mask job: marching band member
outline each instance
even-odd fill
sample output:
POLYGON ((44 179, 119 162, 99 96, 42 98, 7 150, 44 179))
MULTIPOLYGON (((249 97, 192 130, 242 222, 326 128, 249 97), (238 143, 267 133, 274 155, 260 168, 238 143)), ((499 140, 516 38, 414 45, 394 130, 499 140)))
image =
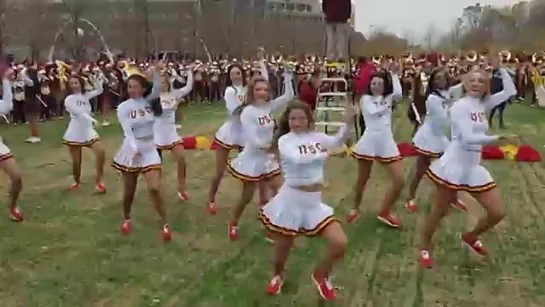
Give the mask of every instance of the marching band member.
POLYGON ((514 141, 514 137, 491 135, 486 134, 489 127, 485 112, 493 108, 516 94, 516 89, 512 79, 505 68, 501 68, 503 84, 503 91, 492 95, 489 94, 489 81, 485 72, 481 70, 475 70, 464 76, 463 85, 466 95, 453 104, 450 112, 452 128, 452 139, 441 158, 433 162, 426 172, 427 176, 436 184, 434 203, 421 232, 420 258, 420 264, 425 267, 432 267, 433 263, 430 251, 432 237, 441 219, 447 213, 450 201, 455 198, 458 191, 465 191, 471 194, 482 206, 487 214, 478 221, 476 226, 472 230, 461 235, 462 242, 476 253, 485 256, 487 252, 479 239, 480 235, 493 227, 503 219, 504 213, 501 197, 496 185, 488 171, 480 165, 481 149, 482 145, 495 142, 504 143, 510 143, 514 141))
MULTIPOLYGON (((245 103, 248 90, 247 85, 247 77, 244 68, 238 63, 232 63, 227 70, 227 79, 224 97, 226 104, 228 115, 227 121, 220 127, 215 136, 214 142, 218 145, 215 151, 216 157, 216 171, 211 183, 209 191, 207 209, 210 215, 214 215, 218 212, 215 198, 228 163, 229 155, 230 151, 234 149, 243 149, 246 142, 240 119, 234 112, 240 106, 245 103)), ((267 69, 260 52, 260 63, 263 79, 268 77, 267 69)), ((260 205, 265 203, 267 199, 260 199, 260 205)))
MULTIPOLYGON (((430 75, 425 95, 426 95, 425 109, 427 114, 422 125, 417 131, 413 139, 413 146, 418 153, 414 175, 409 187, 409 197, 405 205, 409 212, 415 212, 418 208, 416 201, 416 191, 421 180, 430 164, 432 159, 439 158, 447 147, 449 141, 444 131, 449 122, 449 109, 457 92, 461 89, 461 84, 455 86, 449 87, 449 76, 446 70, 437 67, 430 75)), ((467 211, 466 206, 459 200, 454 199, 451 203, 453 207, 463 211, 467 211)))
MULTIPOLYGON (((21 173, 17 165, 13 155, 8 147, 3 142, 2 138, 0 136, 0 168, 4 171, 11 181, 10 194, 9 192, 10 204, 9 214, 12 220, 19 222, 23 222, 23 215, 17 204, 22 187, 21 173)), ((8 114, 13 108, 13 94, 11 88, 10 79, 13 73, 13 70, 7 69, 4 74, 2 82, 2 98, 0 101, 0 114, 4 115, 8 114)))
POLYGON ((274 100, 269 100, 269 84, 264 76, 258 76, 251 79, 248 85, 248 91, 246 102, 233 111, 234 115, 240 115, 240 119, 246 139, 244 150, 227 166, 228 171, 236 178, 241 180, 243 185, 239 201, 233 209, 232 217, 228 225, 229 236, 232 241, 238 239, 238 222, 246 206, 252 199, 256 184, 264 181, 270 182, 280 174, 280 170, 271 152, 271 144, 275 127, 274 112, 289 103, 294 97, 291 71, 284 71, 284 77, 285 93, 274 100))
POLYGON ((106 188, 102 182, 105 160, 105 150, 99 140, 99 136, 93 126, 99 122, 92 117, 92 109, 90 100, 102 94, 103 90, 103 80, 91 80, 94 89, 89 91, 85 89, 85 82, 81 76, 70 76, 68 83, 71 94, 64 99, 65 110, 70 114, 70 121, 63 138, 63 144, 67 145, 71 156, 74 182, 70 187, 71 190, 76 190, 80 187, 81 179, 82 147, 88 147, 92 150, 96 157, 96 189, 101 193, 106 193, 106 188))
POLYGON ((401 97, 402 90, 398 74, 398 67, 393 67, 391 74, 383 73, 378 73, 372 76, 366 93, 360 100, 361 110, 366 126, 366 130, 355 146, 352 155, 358 162, 358 179, 355 186, 355 194, 354 207, 350 211, 347 218, 348 222, 352 222, 358 217, 364 189, 370 175, 373 163, 377 161, 385 165, 391 177, 392 185, 384 200, 378 219, 389 226, 396 228, 400 226, 398 219, 391 214, 391 209, 404 186, 404 179, 402 159, 393 137, 391 125, 392 108, 395 100, 401 97))
MULTIPOLYGON (((275 254, 273 270, 273 277, 267 287, 268 294, 273 295, 280 293, 283 283, 285 265, 294 240, 298 235, 315 236, 324 236, 329 242, 326 259, 312 273, 311 278, 324 300, 332 301, 336 299, 335 290, 329 280, 334 264, 344 256, 347 239, 338 221, 333 215, 333 209, 322 202, 322 192, 324 188, 324 168, 328 153, 328 149, 338 148, 348 136, 348 125, 343 125, 335 136, 329 136, 323 133, 314 131, 314 120, 312 112, 307 104, 299 103, 293 103, 288 106, 279 120, 278 129, 272 144, 278 148, 281 166, 283 171, 284 183, 277 195, 260 211, 260 219, 266 228, 274 234, 275 254)), ((348 123, 354 115, 347 112, 344 119, 348 123)))
POLYGON ((156 118, 162 114, 160 101, 156 100, 159 96, 159 70, 153 66, 153 86, 150 92, 151 83, 143 76, 136 74, 130 76, 127 80, 127 91, 130 98, 118 105, 117 115, 125 137, 121 146, 114 158, 113 167, 122 172, 124 185, 123 206, 124 219, 120 231, 127 236, 132 231, 131 212, 139 174, 143 174, 147 183, 148 192, 151 200, 159 216, 159 221, 162 226, 162 233, 164 242, 171 241, 171 231, 167 221, 166 212, 160 188, 160 178, 161 160, 154 141, 154 123, 156 118))
POLYGON ((189 200, 189 194, 185 191, 186 171, 186 164, 184 156, 184 151, 182 139, 177 133, 175 117, 177 108, 183 97, 187 96, 191 93, 193 86, 193 66, 188 67, 188 76, 186 85, 179 89, 172 89, 171 81, 169 75, 163 75, 160 79, 159 87, 161 92, 159 97, 163 113, 156 118, 154 125, 154 137, 156 146, 160 153, 164 150, 170 150, 177 164, 177 170, 178 190, 177 194, 180 199, 185 201, 189 200))

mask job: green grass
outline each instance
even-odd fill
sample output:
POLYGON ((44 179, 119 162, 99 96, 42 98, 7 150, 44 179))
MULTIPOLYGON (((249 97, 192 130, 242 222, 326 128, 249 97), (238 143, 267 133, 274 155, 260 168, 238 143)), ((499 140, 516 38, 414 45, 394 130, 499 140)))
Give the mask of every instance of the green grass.
MULTIPOLYGON (((67 120, 41 124, 43 144, 26 144, 21 141, 27 136, 27 126, 0 126, 2 134, 12 150, 23 173, 24 189, 20 202, 27 218, 21 225, 0 218, 0 306, 71 306, 179 306, 202 307, 331 306, 322 304, 309 278, 313 265, 323 254, 325 246, 323 240, 298 238, 287 268, 287 282, 282 294, 276 297, 267 297, 264 292, 271 270, 272 247, 264 241, 264 231, 257 219, 256 205, 249 205, 241 223, 241 239, 233 243, 228 240, 226 226, 231 206, 238 197, 239 183, 227 174, 217 197, 219 209, 218 216, 207 216, 205 209, 207 189, 215 159, 213 151, 188 151, 188 191, 193 198, 189 203, 177 201, 172 159, 167 155, 163 181, 170 222, 175 231, 172 242, 166 245, 162 243, 154 212, 148 199, 144 182, 140 182, 134 207, 134 233, 126 238, 119 233, 122 189, 119 173, 108 167, 105 182, 110 191, 105 195, 93 194, 93 153, 84 152, 83 186, 79 192, 68 192, 67 188, 71 182, 71 169, 67 150, 60 143, 67 120)), ((545 172, 543 163, 529 164, 501 161, 484 163, 498 182, 505 203, 507 218, 493 231, 482 238, 492 254, 490 261, 478 260, 460 247, 458 233, 473 225, 483 211, 468 196, 464 197, 470 208, 469 213, 452 212, 444 221, 435 238, 436 269, 422 271, 417 264, 417 247, 420 227, 430 202, 431 186, 426 180, 417 192, 424 211, 409 215, 398 201, 397 212, 404 225, 403 231, 390 230, 378 224, 375 217, 388 185, 386 173, 377 164, 364 196, 363 215, 355 225, 343 225, 350 241, 346 257, 335 273, 334 282, 341 287, 336 305, 345 307, 368 306, 384 307, 449 306, 463 307, 488 306, 545 306, 545 266, 543 262, 545 223, 545 172)), ((349 158, 331 158, 327 168, 327 177, 332 189, 325 194, 325 202, 333 206, 343 220, 352 200, 352 185, 355 180, 355 162, 349 158)), ((509 131, 520 135, 543 153, 544 111, 516 104, 506 110, 506 121, 509 131)), ((183 134, 212 136, 225 118, 223 106, 192 106, 186 111, 183 134)), ((99 129, 110 162, 120 144, 121 134, 118 125, 99 129)), ((396 137, 397 141, 408 141, 411 128, 405 117, 405 109, 397 111, 396 137)), ((412 170, 414 159, 406 159, 404 163, 407 174, 412 170)), ((8 182, 3 177, 0 183, 5 190, 8 182)))

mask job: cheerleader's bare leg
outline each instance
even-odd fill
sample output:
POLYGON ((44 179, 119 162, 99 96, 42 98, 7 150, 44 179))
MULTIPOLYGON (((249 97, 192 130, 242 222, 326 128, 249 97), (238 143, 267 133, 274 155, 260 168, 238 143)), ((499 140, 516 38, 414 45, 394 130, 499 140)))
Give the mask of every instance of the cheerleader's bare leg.
POLYGON ((260 208, 264 206, 269 200, 271 196, 270 193, 269 186, 269 182, 265 180, 261 180, 263 181, 259 181, 258 186, 259 202, 259 206, 260 208))
POLYGON ((209 214, 214 215, 217 213, 217 207, 215 203, 215 197, 227 166, 230 149, 225 148, 221 146, 218 146, 215 151, 216 157, 216 171, 212 179, 209 191, 208 200, 207 211, 208 209, 209 214))
POLYGON ((420 264, 426 267, 432 267, 433 265, 431 256, 432 246, 432 238, 439 225, 440 222, 447 213, 450 208, 449 204, 454 197, 456 197, 456 191, 450 189, 442 185, 436 184, 436 189, 434 192, 434 197, 431 209, 421 230, 420 257, 420 264))
POLYGON ((68 147, 72 162, 72 170, 74 182, 69 189, 74 190, 78 189, 81 183, 81 175, 82 153, 82 147, 80 146, 71 146, 69 145, 68 147))
POLYGON ((170 241, 171 237, 171 233, 170 228, 168 224, 165 205, 164 204, 164 200, 161 193, 161 171, 157 169, 153 169, 143 173, 143 175, 146 181, 147 185, 148 192, 155 210, 159 216, 159 222, 162 228, 163 238, 165 242, 170 241))
POLYGON ((328 243, 326 257, 321 264, 318 265, 313 272, 312 279, 319 291, 322 297, 326 300, 335 300, 336 298, 334 288, 329 281, 331 274, 336 263, 343 258, 346 250, 347 240, 346 236, 341 226, 337 221, 330 224, 323 230, 321 235, 328 240, 328 243))
POLYGON ((242 181, 243 185, 241 194, 238 203, 234 207, 232 213, 232 217, 230 221, 228 226, 229 236, 232 241, 238 239, 238 223, 248 203, 250 203, 253 197, 256 188, 258 184, 257 182, 246 181, 242 181))
POLYGON ((122 234, 128 235, 132 229, 131 221, 132 205, 133 204, 137 186, 139 172, 122 172, 123 186, 123 216, 124 220, 121 227, 122 234))
POLYGON ((418 208, 416 201, 416 191, 418 187, 421 180, 425 174, 431 162, 431 157, 424 155, 418 155, 416 159, 415 169, 413 178, 411 180, 409 187, 409 192, 407 201, 405 206, 409 212, 415 212, 418 208))
MULTIPOLYGON (((290 236, 275 234, 274 237, 275 256, 273 266, 273 270, 274 276, 279 276, 283 279, 286 263, 288 259, 289 254, 295 238, 295 236, 290 236)), ((273 294, 278 294, 276 293, 270 293, 273 294)))
POLYGON ((399 197, 402 190, 405 184, 404 174, 402 160, 397 160, 386 165, 391 178, 391 186, 387 193, 385 198, 383 202, 383 205, 379 214, 378 219, 384 223, 392 227, 397 228, 400 226, 399 220, 391 214, 392 207, 399 197))
POLYGON ((95 177, 96 186, 97 190, 101 193, 105 193, 106 189, 103 183, 103 179, 105 160, 106 162, 105 155, 105 149, 101 142, 96 141, 98 142, 96 142, 90 146, 90 148, 93 152, 95 154, 96 160, 96 179, 95 177))
POLYGON ((177 171, 178 193, 178 197, 185 201, 189 200, 189 196, 185 190, 186 180, 186 175, 187 165, 185 159, 184 152, 184 148, 182 144, 180 144, 171 149, 171 152, 177 164, 177 171))
POLYGON ((9 178, 11 182, 9 194, 10 202, 10 216, 14 221, 19 222, 23 221, 23 215, 17 205, 20 193, 22 190, 22 182, 21 173, 18 167, 14 158, 12 157, 7 159, 0 162, 0 167, 6 174, 9 178))
POLYGON ((352 222, 358 217, 361 203, 362 202, 363 194, 365 187, 370 176, 373 164, 373 161, 365 160, 361 159, 357 160, 358 176, 354 189, 355 198, 354 199, 353 208, 351 209, 347 218, 347 222, 352 222))
POLYGON ((498 188, 494 188, 485 192, 476 193, 472 193, 472 196, 479 202, 486 212, 486 216, 480 218, 473 230, 467 232, 462 235, 462 239, 464 243, 477 253, 484 256, 487 252, 482 245, 478 238, 480 235, 494 227, 504 219, 504 208, 498 188))

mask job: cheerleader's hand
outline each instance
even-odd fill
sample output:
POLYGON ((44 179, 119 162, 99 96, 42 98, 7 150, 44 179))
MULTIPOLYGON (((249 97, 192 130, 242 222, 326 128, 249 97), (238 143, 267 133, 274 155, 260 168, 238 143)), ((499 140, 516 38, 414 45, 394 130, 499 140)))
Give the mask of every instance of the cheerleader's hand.
POLYGON ((518 136, 513 134, 508 134, 510 135, 503 135, 499 136, 499 140, 501 144, 506 145, 517 144, 519 139, 518 136))

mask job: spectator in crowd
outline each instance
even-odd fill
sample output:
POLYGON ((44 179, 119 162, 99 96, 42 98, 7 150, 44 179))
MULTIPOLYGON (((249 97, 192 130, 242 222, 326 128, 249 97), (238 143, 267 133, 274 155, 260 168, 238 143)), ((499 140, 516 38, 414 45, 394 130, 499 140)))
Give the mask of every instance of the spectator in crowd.
POLYGON ((312 111, 315 111, 317 99, 318 91, 320 87, 322 82, 321 77, 322 72, 317 68, 307 79, 301 82, 299 90, 298 97, 300 101, 306 104, 310 107, 312 111))
POLYGON ((350 28, 347 21, 351 18, 351 0, 322 0, 322 9, 325 15, 325 19, 327 24, 326 29, 326 36, 327 46, 326 57, 331 61, 337 60, 340 62, 348 58, 348 41, 350 32, 350 28))

